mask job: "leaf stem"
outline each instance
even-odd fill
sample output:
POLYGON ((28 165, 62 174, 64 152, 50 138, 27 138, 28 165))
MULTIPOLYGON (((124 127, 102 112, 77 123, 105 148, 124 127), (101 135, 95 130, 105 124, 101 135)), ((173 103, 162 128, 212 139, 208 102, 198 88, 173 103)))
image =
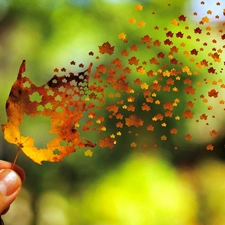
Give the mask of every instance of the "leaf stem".
POLYGON ((21 149, 19 145, 14 159, 12 166, 12 170, 13 169, 16 163, 19 153, 21 149))

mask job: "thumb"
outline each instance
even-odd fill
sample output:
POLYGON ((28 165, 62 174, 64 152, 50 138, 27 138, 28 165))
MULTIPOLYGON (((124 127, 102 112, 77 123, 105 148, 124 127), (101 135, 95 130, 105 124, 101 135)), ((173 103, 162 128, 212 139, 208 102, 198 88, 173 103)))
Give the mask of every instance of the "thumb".
POLYGON ((15 199, 19 193, 21 188, 22 182, 20 177, 14 170, 8 169, 4 169, 0 171, 0 215, 6 210, 15 199))

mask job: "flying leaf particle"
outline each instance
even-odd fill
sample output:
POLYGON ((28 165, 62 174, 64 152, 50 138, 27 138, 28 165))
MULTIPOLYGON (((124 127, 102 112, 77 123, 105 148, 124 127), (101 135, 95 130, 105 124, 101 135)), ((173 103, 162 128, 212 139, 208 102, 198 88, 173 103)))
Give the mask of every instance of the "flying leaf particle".
POLYGON ((172 128, 170 131, 171 134, 177 134, 178 132, 179 131, 175 128, 172 128))
POLYGON ((215 89, 211 89, 208 93, 208 96, 211 97, 217 98, 218 96, 219 91, 218 93, 215 89))
POLYGON ((213 131, 210 131, 210 136, 217 136, 218 134, 219 133, 215 130, 211 130, 213 131))
POLYGON ((126 122, 126 124, 128 127, 133 126, 138 127, 143 125, 143 121, 140 117, 139 119, 134 113, 133 115, 131 115, 127 118, 125 118, 126 122))
POLYGON ((132 17, 133 18, 131 18, 127 21, 131 24, 135 24, 136 23, 136 19, 132 17))
POLYGON ((111 137, 107 136, 105 137, 99 141, 99 146, 103 148, 107 147, 111 149, 114 147, 114 141, 111 137))
POLYGON ((145 27, 146 24, 147 23, 142 20, 138 22, 138 26, 143 27, 145 27))
POLYGON ((206 147, 207 150, 213 151, 214 150, 214 146, 212 144, 208 144, 206 147))
POLYGON ((185 110, 183 113, 183 117, 186 118, 192 119, 193 117, 193 113, 189 110, 185 110))
POLYGON ((168 140, 167 139, 167 136, 163 135, 162 137, 161 135, 161 140, 164 141, 168 140))
POLYGON ((121 32, 118 36, 119 39, 126 39, 126 34, 122 32, 122 34, 121 32))
POLYGON ((147 130, 150 131, 154 131, 154 126, 150 124, 150 125, 147 126, 147 130))
POLYGON ((92 157, 93 153, 93 151, 92 151, 89 149, 84 152, 85 156, 90 157, 92 157))
POLYGON ((99 52, 102 54, 107 54, 112 55, 114 51, 114 46, 110 46, 112 45, 108 42, 106 42, 101 46, 99 46, 99 52))
POLYGON ((185 140, 192 140, 192 136, 189 134, 188 134, 185 136, 185 140))
POLYGON ((137 4, 135 7, 135 9, 141 11, 143 8, 144 7, 140 4, 137 4))
POLYGON ((179 22, 175 19, 174 18, 171 22, 172 25, 179 26, 179 22))
POLYGON ((134 148, 137 147, 137 143, 135 142, 133 142, 129 145, 134 148))

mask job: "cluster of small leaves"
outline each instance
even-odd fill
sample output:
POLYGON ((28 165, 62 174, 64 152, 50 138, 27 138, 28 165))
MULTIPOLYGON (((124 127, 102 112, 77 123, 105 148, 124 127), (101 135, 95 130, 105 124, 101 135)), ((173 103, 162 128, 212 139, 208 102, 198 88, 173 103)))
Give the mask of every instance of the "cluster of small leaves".
MULTIPOLYGON (((45 84, 39 87, 35 86, 30 79, 22 76, 25 70, 25 61, 21 65, 18 77, 11 90, 6 106, 8 120, 7 124, 2 125, 6 140, 19 146, 27 156, 40 165, 42 161, 49 161, 53 162, 62 160, 65 156, 73 152, 78 148, 99 146, 103 148, 107 147, 111 149, 117 144, 117 138, 121 136, 126 132, 138 138, 140 129, 144 130, 146 136, 150 136, 160 127, 162 135, 158 138, 160 142, 164 142, 174 136, 184 133, 182 139, 189 142, 194 139, 194 133, 181 131, 178 124, 186 121, 205 122, 205 126, 210 127, 208 137, 219 137, 219 131, 212 126, 217 117, 211 112, 219 110, 213 106, 212 99, 222 106, 220 110, 225 111, 222 91, 225 87, 223 80, 218 74, 222 74, 225 63, 221 57, 225 47, 223 43, 225 36, 225 22, 218 29, 210 25, 210 19, 208 15, 212 16, 213 12, 209 9, 199 22, 198 27, 188 27, 188 16, 181 15, 171 20, 169 28, 165 27, 153 26, 154 31, 164 31, 164 35, 159 38, 154 38, 147 32, 151 25, 143 20, 132 17, 127 19, 130 26, 136 26, 147 31, 141 38, 138 43, 130 43, 128 35, 124 32, 118 33, 118 38, 122 41, 123 49, 120 53, 120 57, 115 57, 116 47, 107 42, 98 47, 100 55, 95 56, 97 62, 105 53, 111 57, 111 61, 105 65, 96 63, 95 72, 91 72, 92 64, 84 72, 76 74, 68 72, 62 67, 61 72, 66 74, 60 76, 56 75, 45 84), (55 134, 56 138, 49 142, 46 149, 37 149, 34 145, 34 139, 30 137, 22 137, 18 128, 23 119, 24 113, 32 117, 39 115, 51 117, 51 133, 55 134), (78 128, 87 132, 97 132, 99 139, 98 143, 93 143, 80 135, 78 128), (115 132, 104 135, 107 131, 106 120, 111 120, 115 122, 115 132), (88 120, 81 128, 79 122, 83 116, 84 112, 88 112, 88 120), (146 55, 152 56, 144 59, 137 56, 140 51, 146 51, 146 55), (203 104, 199 114, 194 112, 199 103, 203 104), (169 126, 169 133, 164 132, 171 120, 174 127, 169 126), (33 94, 39 96, 39 100, 32 101, 33 94), (180 61, 180 53, 185 58, 185 62, 180 61), (191 46, 189 41, 197 43, 196 47, 191 46), (207 92, 198 93, 203 87, 207 92), (56 154, 54 150, 58 150, 61 154, 56 154), (150 51, 154 48, 155 55, 150 51), (159 96, 170 96, 164 98, 159 96)), ((141 147, 158 147, 158 140, 151 144, 143 143, 141 147)), ((140 14, 144 8, 140 3, 134 7, 140 14)), ((129 146, 134 148, 139 146, 133 138, 129 146)), ((211 143, 207 143, 206 150, 213 150, 215 146, 211 143)), ((93 152, 89 149, 85 151, 85 156, 92 156, 93 152)), ((168 4, 168 10, 173 10, 172 5, 168 4)), ((61 71, 57 68, 53 71, 57 74, 61 71)), ((152 12, 152 21, 157 12, 152 12)), ((94 52, 89 52, 90 57, 94 56, 94 52)), ((197 12, 193 12, 193 17, 197 16, 197 12)), ((217 14, 214 19, 221 19, 217 14)), ((174 149, 178 149, 178 145, 174 145, 174 149)), ((73 60, 70 65, 76 65, 73 60)), ((84 67, 81 63, 78 67, 84 67)), ((204 1, 199 4, 205 5, 204 1)), ((216 5, 220 7, 219 1, 216 5)))
MULTIPOLYGON (((223 73, 223 68, 225 64, 221 57, 225 47, 223 44, 225 37, 225 22, 220 22, 220 27, 216 29, 210 25, 210 19, 207 15, 213 16, 213 11, 208 10, 205 16, 201 18, 197 27, 188 27, 188 19, 185 15, 181 15, 171 21, 172 28, 154 26, 155 33, 162 28, 166 36, 155 39, 148 33, 140 38, 139 44, 131 43, 130 45, 128 35, 124 32, 118 33, 118 38, 122 40, 124 48, 120 53, 122 57, 112 59, 110 66, 101 65, 97 67, 97 73, 106 74, 106 81, 108 86, 112 87, 115 92, 110 93, 107 97, 116 99, 115 103, 107 106, 106 108, 110 114, 107 118, 116 119, 116 124, 117 132, 108 138, 108 144, 99 142, 101 147, 107 146, 111 148, 116 142, 116 137, 122 135, 126 127, 130 128, 133 127, 138 128, 143 127, 146 131, 145 135, 151 136, 150 132, 154 132, 156 127, 160 126, 162 131, 167 125, 169 119, 179 121, 184 123, 184 120, 194 120, 196 123, 205 122, 206 130, 208 129, 208 137, 219 137, 219 131, 212 126, 217 117, 211 112, 219 110, 225 112, 223 93, 225 86, 223 80, 219 75, 223 73), (147 52, 158 47, 158 51, 154 57, 143 59, 138 58, 137 54, 140 48, 143 53, 143 44, 147 52), (182 112, 176 110, 183 98, 188 99, 182 112), (157 98, 161 94, 166 95, 173 91, 173 99, 164 98, 157 98), (159 113, 152 115, 151 110, 157 106, 161 106, 159 113), (188 44, 188 40, 197 42, 197 48, 191 48, 188 44), (179 58, 179 54, 183 54, 188 64, 187 66, 179 58), (199 105, 199 101, 203 103, 202 110, 198 109, 201 113, 195 113, 196 109, 199 105), (198 90, 204 87, 207 92, 200 94, 198 90), (143 95, 144 99, 140 107, 140 95, 143 95), (152 67, 157 66, 158 70, 148 69, 152 64, 152 67), (164 45, 168 47, 169 51, 162 51, 164 45), (217 102, 221 107, 214 107, 217 102), (187 98, 181 97, 187 94, 187 98), (182 27, 179 31, 179 26, 182 27), (218 40, 214 37, 217 36, 218 40)), ((101 54, 113 54, 114 47, 107 42, 98 48, 101 54)), ((161 141, 166 141, 172 136, 179 134, 180 131, 178 127, 171 127, 169 134, 164 134, 160 137, 161 141)), ((133 17, 128 19, 128 23, 132 26, 136 24, 144 29, 149 25, 143 20, 138 21, 133 17)), ((184 141, 192 141, 195 133, 188 132, 182 136, 184 141)), ((207 143, 206 150, 213 150, 215 146, 211 143, 207 143)), ((139 4, 134 8, 139 11, 144 10, 143 5, 139 4)), ((130 143, 130 147, 138 147, 137 143, 134 141, 130 143)), ((147 143, 142 143, 142 147, 148 147, 147 143)), ((158 147, 157 141, 151 146, 158 147)), ((197 12, 193 12, 193 17, 197 16, 197 12)), ((153 19, 157 12, 152 12, 153 19)), ((221 19, 217 14, 214 19, 221 19)), ((220 8, 220 2, 215 4, 220 8)), ((132 130, 128 130, 128 133, 132 134, 132 130)), ((134 136, 139 136, 136 131, 134 136)), ((178 150, 178 145, 173 147, 178 150)), ((225 10, 221 9, 225 16, 225 10)), ((205 5, 204 1, 199 4, 205 5)), ((173 7, 168 3, 168 7, 173 7)))

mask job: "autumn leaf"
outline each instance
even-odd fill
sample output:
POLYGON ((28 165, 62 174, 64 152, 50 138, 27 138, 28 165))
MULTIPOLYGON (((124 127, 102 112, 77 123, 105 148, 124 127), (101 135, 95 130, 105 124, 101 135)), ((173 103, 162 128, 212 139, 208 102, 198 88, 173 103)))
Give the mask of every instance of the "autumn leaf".
POLYGON ((141 11, 143 8, 144 7, 140 4, 137 4, 135 7, 135 9, 141 11))
POLYGON ((214 150, 214 146, 212 144, 208 144, 206 147, 206 149, 211 151, 214 150))
POLYGON ((105 42, 102 46, 99 46, 99 52, 102 54, 107 54, 112 55, 114 51, 114 46, 111 46, 109 42, 105 42))
POLYGON ((118 38, 121 39, 126 39, 126 34, 122 32, 123 33, 118 34, 118 38))
POLYGON ((114 147, 114 142, 116 141, 112 140, 114 139, 108 136, 106 136, 106 137, 100 140, 99 146, 103 148, 107 147, 111 149, 114 147))
POLYGON ((8 120, 6 124, 2 125, 5 139, 10 143, 15 144, 31 159, 40 165, 44 161, 55 162, 60 161, 67 155, 73 152, 78 148, 89 147, 93 147, 97 144, 95 144, 85 138, 80 137, 80 134, 75 125, 82 118, 83 112, 88 110, 89 105, 82 99, 88 89, 88 82, 92 65, 92 63, 85 71, 75 75, 57 77, 56 75, 45 84, 38 87, 28 78, 23 76, 25 69, 25 61, 23 61, 20 67, 17 79, 13 85, 6 103, 6 111, 8 120), (35 147, 33 138, 28 136, 26 137, 21 135, 19 127, 23 120, 25 114, 31 117, 39 115, 50 117, 51 121, 51 128, 50 132, 57 136, 47 144, 46 148, 38 149, 35 147), (31 100, 31 96, 35 93, 40 96, 40 102, 31 100), (62 147, 62 141, 66 141, 67 145, 62 147), (77 96, 77 101, 73 101, 74 96, 77 96), (52 107, 46 107, 49 103, 52 107), (59 154, 54 152, 58 150, 59 154), (72 87, 74 91, 70 91, 72 87), (63 93, 59 91, 63 89, 63 93))
POLYGON ((136 19, 133 17, 131 18, 127 21, 131 24, 135 24, 136 23, 136 19))
POLYGON ((131 115, 127 118, 125 118, 126 122, 126 124, 128 127, 133 126, 138 127, 143 125, 143 120, 139 118, 134 114, 132 115, 131 115))
POLYGON ((93 150, 92 152, 89 148, 88 150, 86 150, 84 154, 86 155, 84 156, 87 156, 92 157, 93 153, 93 150))

